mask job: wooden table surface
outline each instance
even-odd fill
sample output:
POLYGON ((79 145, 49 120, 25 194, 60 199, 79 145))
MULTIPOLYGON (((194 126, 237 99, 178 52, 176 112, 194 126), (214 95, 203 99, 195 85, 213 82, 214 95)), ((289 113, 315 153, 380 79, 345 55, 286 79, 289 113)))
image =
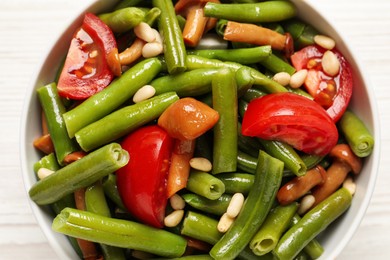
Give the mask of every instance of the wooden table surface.
MULTIPOLYGON (((55 252, 51 249, 31 212, 22 179, 19 155, 19 136, 20 118, 26 89, 37 66, 48 48, 71 18, 86 5, 85 1, 67 0, 0 0, 0 84, 1 88, 0 101, 0 165, 1 169, 0 194, 0 259, 57 259, 55 252)), ((376 142, 381 142, 382 152, 376 188, 369 207, 359 228, 350 242, 338 259, 390 259, 389 241, 390 237, 390 176, 388 167, 390 151, 390 28, 390 0, 385 0, 317 0, 351 44, 368 73, 377 98, 380 117, 382 138, 376 142)))

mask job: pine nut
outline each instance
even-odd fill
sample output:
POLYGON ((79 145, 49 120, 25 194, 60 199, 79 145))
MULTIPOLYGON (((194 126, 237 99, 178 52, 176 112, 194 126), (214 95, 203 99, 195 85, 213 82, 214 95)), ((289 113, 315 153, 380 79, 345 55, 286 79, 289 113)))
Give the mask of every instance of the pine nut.
POLYGON ((331 38, 327 36, 323 35, 318 35, 314 36, 314 42, 318 45, 326 49, 330 50, 334 48, 336 44, 334 40, 331 38))
POLYGON ((230 217, 229 217, 227 213, 224 213, 221 217, 218 223, 217 228, 219 232, 223 233, 227 232, 227 231, 233 223, 235 219, 230 217))
POLYGON ((304 214, 314 205, 315 201, 315 197, 312 195, 307 195, 302 198, 302 199, 298 209, 297 212, 299 215, 303 215, 304 214))
POLYGON ((147 23, 143 22, 142 22, 135 27, 134 28, 134 32, 137 37, 147 42, 153 42, 156 40, 156 36, 152 29, 147 23))
POLYGON ((155 42, 161 43, 161 44, 163 43, 162 38, 158 30, 157 30, 153 28, 152 27, 153 32, 155 35, 155 42))
POLYGON ((142 49, 142 56, 145 58, 149 58, 157 56, 163 52, 163 47, 161 43, 155 42, 148 42, 150 43, 146 43, 142 49))
POLYGON ((54 173, 55 172, 51 170, 43 167, 41 168, 37 171, 37 175, 39 179, 43 179, 48 176, 54 173))
POLYGON ((206 158, 199 157, 195 157, 191 159, 190 159, 189 163, 192 168, 198 170, 205 172, 210 172, 212 168, 212 165, 210 161, 206 158))
POLYGON ((168 215, 164 218, 164 225, 167 227, 174 227, 178 225, 181 221, 184 215, 184 210, 174 210, 173 212, 168 215))
POLYGON ((291 78, 290 74, 289 74, 286 72, 278 72, 280 73, 276 73, 273 77, 273 80, 277 82, 281 85, 283 86, 287 86, 290 82, 290 78, 291 78))
POLYGON ((156 92, 155 88, 153 86, 149 85, 146 85, 142 87, 134 94, 133 98, 133 102, 136 103, 146 100, 154 96, 156 92))
POLYGON ((180 195, 176 194, 174 194, 170 199, 170 203, 171 207, 175 210, 180 210, 184 209, 185 205, 185 202, 180 195))
POLYGON ((291 76, 289 85, 290 85, 291 88, 297 88, 301 87, 304 83, 306 79, 308 72, 306 69, 303 69, 296 72, 291 76))
POLYGON ((325 73, 330 76, 335 76, 339 73, 340 67, 340 63, 338 59, 335 54, 331 51, 330 52, 329 50, 325 52, 322 58, 322 66, 325 73))
POLYGON ((343 183, 343 187, 347 189, 351 194, 352 195, 354 195, 356 191, 356 184, 353 179, 353 178, 349 176, 349 177, 346 178, 343 183))
POLYGON ((233 218, 237 217, 240 212, 243 205, 245 199, 242 193, 235 193, 232 197, 232 198, 229 204, 226 212, 229 217, 233 218))

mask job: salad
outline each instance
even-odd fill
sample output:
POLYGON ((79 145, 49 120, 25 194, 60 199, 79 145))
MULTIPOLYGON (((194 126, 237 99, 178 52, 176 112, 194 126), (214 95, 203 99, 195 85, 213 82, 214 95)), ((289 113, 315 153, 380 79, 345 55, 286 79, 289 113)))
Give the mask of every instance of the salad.
POLYGON ((364 123, 349 107, 353 89, 353 74, 348 61, 338 49, 334 40, 298 18, 296 6, 288 1, 155 0, 151 1, 123 0, 112 10, 102 14, 85 13, 83 21, 74 33, 57 78, 36 90, 42 110, 42 135, 35 139, 33 145, 43 156, 33 167, 38 179, 29 191, 30 198, 38 205, 49 205, 54 214, 52 229, 67 236, 81 259, 237 259, 317 259, 325 251, 316 237, 350 208, 356 187, 354 180, 361 170, 365 158, 373 152, 374 139, 364 123))

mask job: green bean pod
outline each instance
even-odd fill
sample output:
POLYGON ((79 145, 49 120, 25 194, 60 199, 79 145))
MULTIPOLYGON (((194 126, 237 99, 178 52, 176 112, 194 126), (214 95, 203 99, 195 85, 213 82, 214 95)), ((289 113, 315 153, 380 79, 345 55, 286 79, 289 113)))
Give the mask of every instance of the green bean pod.
POLYGON ((210 59, 217 59, 223 61, 229 61, 236 62, 242 64, 254 64, 262 61, 267 59, 271 55, 272 51, 271 46, 268 45, 264 46, 260 46, 251 48, 231 49, 213 49, 192 50, 188 50, 187 53, 192 55, 196 55, 210 59))
POLYGON ((319 33, 314 27, 296 18, 295 18, 287 20, 283 23, 283 27, 286 31, 290 33, 294 40, 294 45, 296 49, 300 49, 306 46, 314 44, 314 36, 318 35, 319 33))
POLYGON ((172 1, 168 0, 153 0, 153 6, 157 7, 161 10, 161 14, 159 19, 158 26, 163 39, 164 53, 164 57, 166 61, 168 71, 170 74, 174 74, 185 71, 187 69, 186 64, 186 51, 180 27, 177 20, 174 8, 172 1))
POLYGON ((213 154, 213 166, 212 173, 217 174, 223 172, 232 172, 236 171, 237 165, 237 141, 238 143, 237 134, 238 115, 237 108, 237 84, 236 84, 234 71, 227 68, 219 70, 217 74, 213 77, 212 82, 213 107, 219 114, 219 119, 214 127, 213 154))
POLYGON ((206 172, 192 170, 190 173, 187 184, 187 190, 188 190, 194 193, 202 196, 211 200, 216 200, 224 193, 225 189, 223 182, 214 176, 206 172))
POLYGON ((221 180, 224 183, 225 187, 225 193, 229 194, 240 193, 247 195, 253 185, 254 181, 254 176, 253 174, 243 173, 223 173, 218 175, 217 174, 217 178, 221 180))
POLYGON ((57 232, 94 242, 122 248, 127 248, 144 251, 150 253, 170 258, 182 256, 186 248, 187 241, 180 236, 161 229, 157 229, 149 226, 134 222, 125 220, 110 218, 98 215, 94 213, 68 208, 66 208, 53 220, 52 229, 57 232))
POLYGON ((263 224, 252 239, 250 243, 250 247, 254 254, 259 255, 264 255, 270 252, 274 249, 283 233, 288 229, 292 218, 296 212, 298 208, 298 203, 292 203, 286 206, 277 206, 271 210, 263 224))
POLYGON ((145 15, 144 11, 136 7, 128 7, 119 9, 109 13, 100 14, 99 17, 102 21, 110 27, 113 32, 118 33, 123 33, 128 31, 132 29, 144 20, 145 15))
POLYGON ((227 209, 232 196, 228 194, 222 194, 219 198, 215 200, 211 200, 197 194, 189 193, 182 195, 182 197, 187 204, 196 209, 203 212, 213 214, 218 216, 222 216, 226 211, 227 209))
POLYGON ((147 84, 162 70, 162 64, 160 60, 156 58, 151 58, 140 62, 135 65, 116 79, 107 87, 89 98, 73 109, 63 114, 63 117, 65 122, 69 137, 74 137, 75 133, 84 127, 98 120, 107 115, 116 109, 136 93, 138 89, 147 84))
POLYGON ((51 83, 38 89, 37 92, 40 102, 42 108, 44 112, 46 118, 48 129, 54 148, 58 162, 61 166, 64 165, 63 160, 65 156, 79 149, 74 141, 68 137, 65 123, 62 116, 66 111, 64 105, 62 104, 60 96, 58 94, 56 83, 51 83))
POLYGON ((296 71, 296 69, 291 65, 287 62, 282 59, 276 55, 274 54, 270 54, 268 57, 259 61, 260 64, 269 70, 274 73, 282 72, 286 72, 290 74, 291 75, 295 73, 296 71))
POLYGON ((185 217, 182 225, 181 234, 187 236, 206 242, 213 245, 221 238, 223 234, 219 232, 217 228, 219 222, 215 219, 199 213, 191 211, 188 211, 185 217))
POLYGON ((56 157, 54 153, 49 153, 51 154, 46 155, 40 159, 40 160, 35 163, 34 164, 33 168, 35 173, 37 173, 40 168, 46 168, 55 171, 59 169, 60 167, 60 166, 57 161, 56 157))
POLYGON ((248 89, 248 90, 242 97, 243 100, 249 103, 253 99, 261 97, 268 94, 260 90, 255 88, 250 88, 252 89, 248 89))
POLYGON ((198 96, 210 92, 212 87, 211 83, 213 78, 219 70, 216 68, 203 68, 184 72, 173 75, 169 75, 160 77, 154 80, 150 83, 156 91, 156 95, 163 93, 172 91, 176 92, 179 96, 183 97, 188 96, 198 96))
POLYGON ((257 161, 256 157, 254 157, 243 152, 239 150, 238 149, 237 160, 237 168, 243 171, 248 173, 255 174, 257 165, 257 161))
POLYGON ((213 247, 210 251, 210 255, 215 259, 234 259, 247 245, 260 226, 261 226, 269 212, 274 201, 278 190, 281 184, 283 169, 283 162, 273 157, 260 150, 258 160, 258 166, 256 170, 254 183, 251 190, 248 195, 241 211, 229 229, 217 243, 213 247))
POLYGON ((123 150, 120 145, 116 143, 112 143, 92 152, 80 159, 70 164, 69 164, 43 179, 35 183, 29 190, 29 195, 32 200, 39 205, 43 205, 52 203, 77 190, 88 186, 94 183, 110 173, 114 172, 128 163, 129 157, 127 151, 123 150))
POLYGON ((291 18, 295 16, 297 11, 295 6, 291 2, 285 1, 266 1, 258 3, 234 4, 220 4, 209 2, 204 6, 204 12, 205 16, 212 17, 240 22, 251 23, 274 22, 285 20, 291 18))
POLYGON ((159 117, 168 106, 178 100, 180 98, 173 92, 168 92, 129 106, 120 109, 93 123, 76 132, 75 137, 81 148, 85 151, 89 151, 96 148, 113 141, 129 133, 135 129, 159 117))
POLYGON ((156 21, 157 21, 161 14, 161 10, 159 8, 155 7, 153 7, 147 12, 146 13, 144 18, 144 22, 151 26, 153 26, 156 21))
MULTIPOLYGON (((101 182, 99 180, 94 184, 88 187, 85 191, 85 200, 86 210, 93 213, 103 216, 107 217, 111 217, 110 209, 109 209, 101 182)), ((100 244, 104 257, 104 259, 109 260, 124 260, 125 258, 124 252, 122 248, 112 246, 103 244, 100 244)))
POLYGON ((374 138, 371 134, 366 126, 360 118, 355 114, 348 109, 341 118, 339 123, 341 131, 344 135, 344 136, 352 150, 358 157, 365 157, 369 156, 372 152, 374 147, 374 138))
POLYGON ((351 204, 352 200, 352 195, 346 188, 341 188, 304 215, 300 221, 289 229, 282 237, 272 253, 279 259, 292 259, 314 238, 331 224, 335 220, 347 210, 351 204))
POLYGON ((112 173, 111 173, 102 179, 102 184, 105 195, 115 203, 115 205, 122 209, 125 209, 125 206, 124 206, 119 193, 118 190, 116 180, 116 175, 112 173))

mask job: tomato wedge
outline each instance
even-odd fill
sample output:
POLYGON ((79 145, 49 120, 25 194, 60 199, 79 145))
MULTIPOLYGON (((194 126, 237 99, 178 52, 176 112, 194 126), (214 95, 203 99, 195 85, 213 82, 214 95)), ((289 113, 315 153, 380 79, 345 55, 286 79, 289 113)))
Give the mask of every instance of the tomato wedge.
POLYGON ((307 69, 308 71, 308 75, 305 81, 304 85, 306 89, 313 97, 315 101, 325 108, 327 112, 334 122, 337 122, 345 111, 349 103, 353 90, 353 78, 351 69, 346 59, 338 50, 334 49, 332 51, 336 56, 340 63, 340 68, 339 73, 335 76, 330 76, 325 73, 321 65, 322 58, 326 50, 319 46, 315 45, 310 45, 294 53, 291 57, 291 61, 296 70, 307 69))
POLYGON ((323 108, 317 103, 305 97, 291 93, 274 93, 258 98, 250 102, 243 118, 242 127, 242 134, 248 136, 254 136, 268 140, 278 140, 289 144, 298 150, 311 154, 324 155, 328 153, 337 142, 338 138, 338 133, 336 125, 323 108))
POLYGON ((115 38, 110 28, 96 16, 91 13, 86 13, 82 25, 75 33, 72 39, 64 65, 59 78, 58 87, 59 95, 66 98, 78 100, 83 100, 103 89, 112 81, 114 74, 118 74, 118 66, 119 62, 116 57, 118 52, 115 38))
POLYGON ((167 187, 166 185, 170 159, 174 143, 174 139, 169 136, 166 131, 156 125, 150 125, 138 129, 128 135, 121 143, 123 149, 127 150, 130 156, 130 160, 128 164, 120 169, 116 173, 118 191, 125 206, 132 215, 140 221, 151 226, 162 228, 165 215, 165 210, 167 203, 167 187))

